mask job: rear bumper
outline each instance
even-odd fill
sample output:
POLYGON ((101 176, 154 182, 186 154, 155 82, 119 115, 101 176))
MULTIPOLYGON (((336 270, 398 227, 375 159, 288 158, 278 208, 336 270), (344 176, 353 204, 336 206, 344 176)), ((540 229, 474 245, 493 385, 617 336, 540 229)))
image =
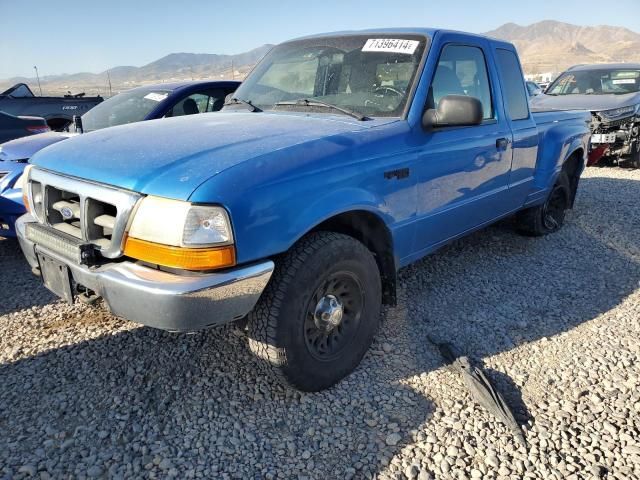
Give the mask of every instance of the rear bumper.
POLYGON ((111 263, 97 267, 90 267, 78 265, 51 251, 38 247, 26 238, 24 225, 34 220, 29 214, 18 219, 16 228, 20 245, 31 267, 38 268, 36 249, 68 266, 73 282, 92 290, 102 297, 113 314, 134 322, 169 331, 193 331, 223 324, 243 317, 253 309, 271 276, 274 266, 273 261, 266 261, 217 273, 182 275, 161 271, 127 261, 111 263))

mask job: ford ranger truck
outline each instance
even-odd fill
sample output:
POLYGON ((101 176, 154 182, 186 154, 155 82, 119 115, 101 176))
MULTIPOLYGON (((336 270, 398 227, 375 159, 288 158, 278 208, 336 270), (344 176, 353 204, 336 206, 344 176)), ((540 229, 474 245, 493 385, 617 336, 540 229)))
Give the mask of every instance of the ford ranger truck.
POLYGON ((50 290, 68 301, 101 299, 114 315, 148 326, 183 333, 237 321, 245 322, 250 347, 284 383, 304 391, 318 391, 334 384, 357 367, 375 337, 382 304, 395 305, 397 271, 456 239, 505 217, 516 215, 519 229, 530 236, 557 232, 573 204, 586 159, 589 136, 589 113, 573 111, 530 113, 521 67, 512 44, 474 35, 433 29, 387 29, 311 36, 276 45, 254 69, 221 112, 120 126, 86 134, 43 150, 33 157, 24 188, 30 212, 18 221, 18 239, 29 263, 50 290))

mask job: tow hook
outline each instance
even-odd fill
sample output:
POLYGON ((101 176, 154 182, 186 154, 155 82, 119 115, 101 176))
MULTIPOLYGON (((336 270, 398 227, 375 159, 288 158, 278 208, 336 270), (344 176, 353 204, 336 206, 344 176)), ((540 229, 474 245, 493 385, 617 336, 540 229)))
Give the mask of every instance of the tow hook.
POLYGON ((94 291, 88 289, 78 294, 78 300, 83 303, 87 305, 92 305, 101 297, 94 292, 94 291))

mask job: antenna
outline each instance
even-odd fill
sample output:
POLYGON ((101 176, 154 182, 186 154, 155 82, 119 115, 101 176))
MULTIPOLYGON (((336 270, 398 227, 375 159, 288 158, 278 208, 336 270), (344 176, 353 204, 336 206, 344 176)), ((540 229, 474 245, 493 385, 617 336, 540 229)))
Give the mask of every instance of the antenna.
POLYGON ((42 91, 39 76, 38 70, 37 66, 32 67, 34 68, 36 73, 39 90, 40 91, 40 95, 42 98, 42 91))

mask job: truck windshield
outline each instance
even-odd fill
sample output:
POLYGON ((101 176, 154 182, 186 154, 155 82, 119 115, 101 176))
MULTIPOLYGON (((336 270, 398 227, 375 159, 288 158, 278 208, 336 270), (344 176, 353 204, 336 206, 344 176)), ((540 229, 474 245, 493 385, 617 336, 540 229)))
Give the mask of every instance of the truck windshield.
POLYGON ((427 43, 423 36, 397 34, 393 35, 355 35, 315 38, 290 42, 275 47, 258 65, 236 92, 234 96, 264 110, 312 110, 322 113, 339 114, 340 110, 330 106, 340 107, 346 115, 350 112, 368 116, 401 116, 406 105, 427 43))
POLYGON ((546 93, 552 95, 589 94, 597 95, 610 94, 625 94, 638 92, 640 89, 640 69, 595 69, 593 70, 569 71, 561 75, 548 89, 546 93))
POLYGON ((92 131, 113 126, 142 121, 146 119, 147 115, 169 96, 170 91, 164 90, 151 91, 147 89, 140 90, 137 89, 118 94, 104 101, 86 113, 82 117, 82 122, 84 131, 92 131))

